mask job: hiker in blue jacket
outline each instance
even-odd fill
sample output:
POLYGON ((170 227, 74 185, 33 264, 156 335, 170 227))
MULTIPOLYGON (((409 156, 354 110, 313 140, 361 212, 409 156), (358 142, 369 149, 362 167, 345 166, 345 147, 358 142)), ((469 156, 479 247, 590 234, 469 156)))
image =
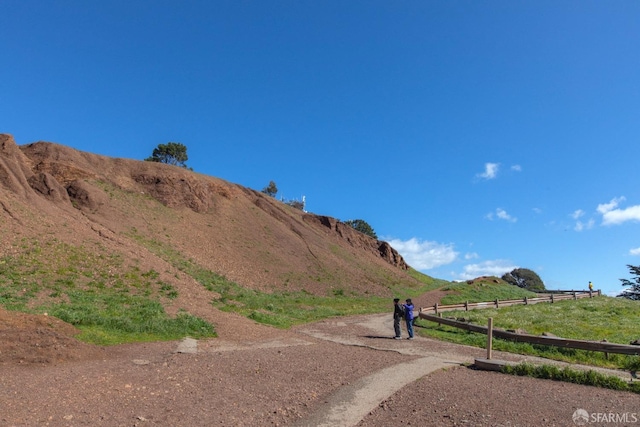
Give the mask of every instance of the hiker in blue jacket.
POLYGON ((411 299, 406 299, 406 303, 403 306, 405 313, 405 319, 409 336, 408 339, 411 340, 414 338, 413 323, 413 314, 414 306, 411 299))

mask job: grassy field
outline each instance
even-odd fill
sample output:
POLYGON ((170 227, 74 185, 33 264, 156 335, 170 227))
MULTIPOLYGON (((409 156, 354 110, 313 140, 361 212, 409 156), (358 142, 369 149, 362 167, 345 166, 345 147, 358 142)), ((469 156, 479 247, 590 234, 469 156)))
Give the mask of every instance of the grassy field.
POLYGON ((457 304, 467 302, 484 302, 497 300, 523 299, 525 297, 533 297, 537 296, 535 293, 515 286, 509 285, 502 281, 494 282, 494 278, 488 278, 485 280, 479 280, 471 284, 465 282, 451 283, 441 288, 449 293, 441 301, 441 305, 446 305, 457 304))
MULTIPOLYGON (((287 328, 294 325, 311 322, 331 317, 363 314, 378 313, 390 310, 390 299, 381 297, 348 295, 339 289, 334 291, 334 296, 324 296, 312 295, 303 291, 265 293, 242 288, 234 283, 214 289, 222 295, 212 303, 223 311, 230 311, 239 313, 259 322, 282 328, 287 328)), ((393 288, 398 294, 415 297, 432 289, 434 285, 431 278, 423 275, 419 278, 423 280, 424 285, 417 288, 393 288)))
MULTIPOLYGON (((639 302, 602 296, 588 299, 558 301, 552 304, 546 303, 491 309, 444 312, 445 317, 463 317, 473 324, 486 325, 489 317, 493 318, 494 327, 505 329, 519 329, 534 335, 541 335, 544 331, 563 338, 597 341, 605 339, 610 342, 625 344, 639 338, 640 310, 639 302)), ((564 361, 628 369, 639 366, 637 356, 610 354, 608 359, 603 353, 511 342, 506 340, 494 339, 494 350, 533 355, 564 361)), ((486 336, 421 320, 418 322, 420 334, 447 341, 481 347, 486 347, 486 336)))

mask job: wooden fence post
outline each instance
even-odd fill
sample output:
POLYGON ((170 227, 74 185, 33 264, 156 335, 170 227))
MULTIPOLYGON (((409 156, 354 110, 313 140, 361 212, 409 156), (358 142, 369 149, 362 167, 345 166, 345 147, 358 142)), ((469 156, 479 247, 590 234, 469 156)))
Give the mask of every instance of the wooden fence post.
POLYGON ((496 309, 500 308, 499 307, 499 301, 500 300, 496 299, 495 302, 496 309))
POLYGON ((524 305, 528 305, 528 301, 526 295, 524 298, 524 305))
POLYGON ((577 300, 577 295, 575 291, 573 291, 573 294, 574 300, 577 300))
POLYGON ((492 348, 493 326, 493 318, 489 316, 488 320, 487 337, 487 358, 489 361, 492 357, 492 348))
POLYGON ((468 301, 465 301, 465 311, 468 311, 468 301))
POLYGON ((551 301, 551 303, 554 303, 554 294, 552 293, 550 297, 551 301))
POLYGON ((434 306, 434 310, 435 314, 438 314, 438 304, 437 302, 434 306))

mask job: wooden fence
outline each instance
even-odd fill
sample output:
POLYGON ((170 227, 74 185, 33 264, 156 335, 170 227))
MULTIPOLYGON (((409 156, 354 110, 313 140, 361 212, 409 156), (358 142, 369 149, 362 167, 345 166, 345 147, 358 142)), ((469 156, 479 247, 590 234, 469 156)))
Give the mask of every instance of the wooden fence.
POLYGON ((493 308, 498 308, 516 305, 523 305, 534 304, 542 302, 547 302, 551 303, 562 300, 588 298, 601 295, 601 290, 593 291, 565 291, 560 290, 556 291, 548 291, 538 297, 509 300, 495 300, 490 302, 468 303, 470 302, 448 305, 442 305, 436 304, 431 307, 424 307, 419 310, 425 313, 433 313, 437 314, 441 312, 459 310, 465 310, 493 308))
MULTIPOLYGON (((488 327, 473 324, 448 318, 441 317, 441 312, 456 310, 465 310, 487 308, 496 308, 519 304, 533 304, 541 302, 552 302, 564 299, 576 299, 589 297, 596 294, 600 295, 600 291, 572 291, 572 293, 563 295, 551 294, 547 297, 532 298, 521 300, 514 300, 459 304, 440 306, 436 304, 434 307, 420 308, 418 317, 425 320, 478 333, 488 334, 488 327)), ((533 344, 594 351, 632 355, 640 355, 640 346, 602 342, 578 340, 547 336, 539 336, 522 333, 517 333, 493 328, 492 333, 494 337, 533 344)))

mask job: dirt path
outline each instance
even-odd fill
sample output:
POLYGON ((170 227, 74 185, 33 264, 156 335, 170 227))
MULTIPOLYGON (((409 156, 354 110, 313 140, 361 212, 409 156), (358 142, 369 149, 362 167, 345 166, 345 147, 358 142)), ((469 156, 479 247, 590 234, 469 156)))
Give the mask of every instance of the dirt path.
POLYGON ((406 355, 417 356, 415 355, 427 356, 385 368, 361 379, 355 383, 340 389, 312 414, 296 424, 297 427, 310 426, 319 426, 326 427, 355 425, 383 401, 403 387, 436 370, 453 366, 459 366, 469 358, 435 355, 417 343, 422 338, 416 337, 412 342, 391 339, 392 321, 387 314, 323 322, 300 328, 298 332, 320 339, 344 345, 365 347, 379 351, 391 351, 406 355))
MULTIPOLYGON (((571 416, 577 408, 603 412, 638 412, 638 395, 567 384, 474 371, 460 365, 484 356, 484 350, 450 344, 419 337, 412 341, 391 339, 393 327, 390 314, 327 320, 285 331, 273 330, 261 336, 246 335, 200 341, 183 340, 178 342, 126 345, 106 349, 90 359, 50 364, 3 365, 0 380, 0 426, 168 426, 292 425, 297 426, 376 426, 404 424, 443 426, 464 425, 508 426, 571 425, 571 416)), ((495 357, 516 360, 524 358, 495 352, 495 357)))
MULTIPOLYGON (((481 349, 444 343, 416 336, 412 341, 391 339, 392 319, 388 314, 347 318, 322 322, 300 328, 299 332, 320 339, 350 346, 364 347, 380 351, 391 351, 410 356, 422 356, 417 359, 385 368, 363 378, 357 382, 341 389, 327 399, 325 403, 309 416, 297 423, 296 426, 321 426, 325 427, 354 426, 364 419, 384 402, 401 389, 411 389, 411 384, 431 373, 444 369, 471 364, 475 358, 482 358, 486 356, 485 351, 481 349)), ((557 363, 543 359, 497 352, 494 357, 515 362, 548 363, 557 363)), ((628 377, 625 372, 601 369, 606 374, 628 377)), ((592 369, 594 368, 572 365, 576 369, 592 369)))
POLYGON ((402 388, 413 382, 417 379, 439 369, 446 367, 448 363, 438 358, 426 357, 388 367, 381 370, 359 380, 354 383, 340 389, 327 399, 326 403, 316 411, 294 425, 298 427, 306 426, 314 427, 354 426, 381 403, 402 388))

